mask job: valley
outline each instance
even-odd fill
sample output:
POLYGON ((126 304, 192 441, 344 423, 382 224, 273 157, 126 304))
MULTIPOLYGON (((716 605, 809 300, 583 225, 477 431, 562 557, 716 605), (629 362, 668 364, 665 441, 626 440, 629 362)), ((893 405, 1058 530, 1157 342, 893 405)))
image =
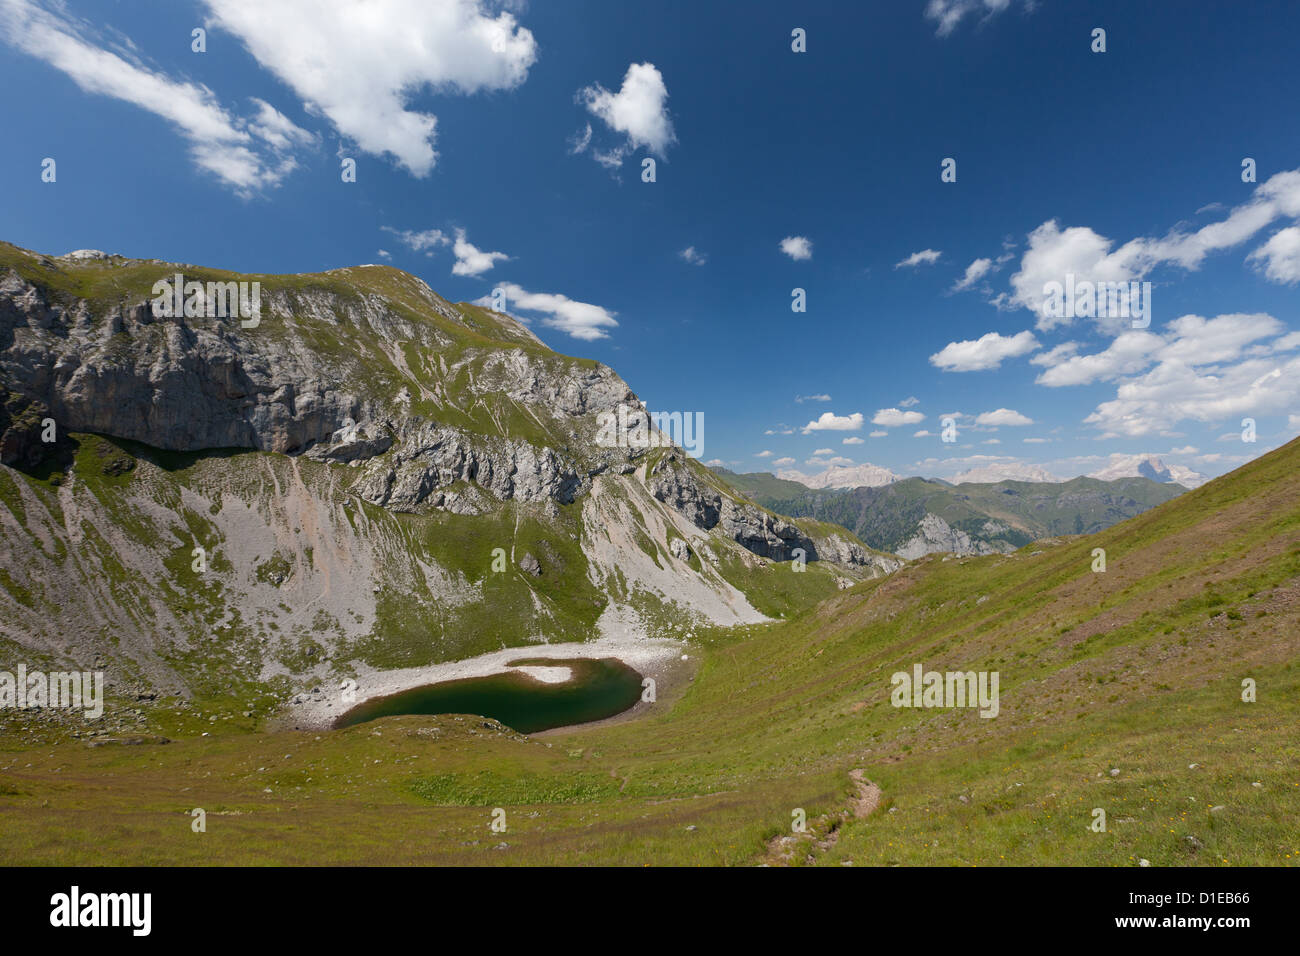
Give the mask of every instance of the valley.
POLYGON ((0 382, 6 390, 0 494, 0 665, 104 671, 107 701, 102 723, 50 710, 0 710, 0 844, 7 862, 42 865, 176 864, 1291 865, 1300 857, 1300 620, 1300 439, 1188 492, 1139 478, 949 486, 911 478, 875 489, 791 493, 779 480, 711 471, 677 449, 594 442, 599 416, 638 400, 610 368, 555 354, 511 318, 440 298, 409 275, 379 266, 305 276, 260 276, 264 317, 257 328, 142 312, 153 274, 173 266, 117 257, 72 261, 5 247, 0 298, 0 382), (434 683, 586 657, 611 657, 656 680, 655 693, 622 716, 528 734, 480 714, 399 714, 330 729, 345 707, 434 683), (997 707, 893 706, 891 674, 996 672, 997 707), (980 553, 904 553, 925 513, 966 534, 997 521, 980 553), (58 442, 40 442, 43 419, 58 422, 58 442))

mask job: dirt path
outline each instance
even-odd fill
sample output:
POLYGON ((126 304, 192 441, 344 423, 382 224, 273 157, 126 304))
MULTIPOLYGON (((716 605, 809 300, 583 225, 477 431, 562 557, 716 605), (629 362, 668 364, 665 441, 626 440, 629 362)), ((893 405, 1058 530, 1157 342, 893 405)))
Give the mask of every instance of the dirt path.
POLYGON ((797 859, 800 852, 805 853, 805 862, 814 863, 818 857, 833 848, 839 840, 841 826, 849 820, 865 818, 879 808, 883 795, 879 786, 866 779, 863 769, 855 769, 849 772, 856 791, 845 809, 808 821, 805 831, 779 835, 768 841, 766 853, 761 865, 772 866, 789 866, 797 859))

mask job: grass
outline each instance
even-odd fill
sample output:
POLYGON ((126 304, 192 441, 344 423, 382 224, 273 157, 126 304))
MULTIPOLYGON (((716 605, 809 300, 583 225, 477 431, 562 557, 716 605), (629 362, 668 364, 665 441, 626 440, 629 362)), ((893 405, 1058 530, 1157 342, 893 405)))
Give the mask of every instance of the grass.
POLYGON ((336 733, 268 733, 219 722, 209 738, 186 737, 164 746, 89 748, 75 741, 28 750, 0 744, 0 844, 14 861, 172 863, 614 863, 748 864, 764 858, 765 841, 787 830, 794 807, 813 818, 844 806, 850 767, 863 767, 886 798, 876 815, 847 823, 815 864, 1094 865, 1293 865, 1300 857, 1300 744, 1293 733, 1300 715, 1296 606, 1300 593, 1297 445, 1264 457, 1229 477, 1103 533, 1012 556, 944 561, 936 556, 828 599, 788 622, 698 633, 696 678, 644 719, 525 738, 469 718, 395 717, 336 733), (895 709, 888 704, 889 674, 914 662, 936 669, 996 668, 1001 674, 1001 714, 990 721, 972 711, 895 709), (185 813, 193 805, 208 809, 208 833, 193 834, 185 813), (1105 575, 1089 570, 1093 546, 1107 547, 1113 556, 1105 575), (1256 680, 1258 701, 1241 701, 1241 680, 1256 680), (491 831, 491 809, 506 810, 506 832, 491 831), (1106 833, 1090 829, 1095 807, 1106 811, 1106 833))

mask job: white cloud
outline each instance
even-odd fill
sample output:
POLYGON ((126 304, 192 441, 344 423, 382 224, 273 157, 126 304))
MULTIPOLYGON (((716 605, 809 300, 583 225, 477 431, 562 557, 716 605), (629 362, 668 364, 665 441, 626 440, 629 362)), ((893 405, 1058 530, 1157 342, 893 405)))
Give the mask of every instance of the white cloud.
POLYGON ((1292 284, 1300 282, 1300 227, 1292 226, 1278 231, 1262 246, 1251 253, 1248 257, 1248 261, 1262 264, 1264 273, 1270 280, 1283 284, 1292 284))
POLYGON ((788 236, 780 241, 780 250, 792 259, 798 261, 812 259, 812 242, 808 238, 800 236, 788 236))
POLYGON ((1038 444, 1044 444, 1049 443, 1049 439, 1038 437, 1030 437, 1022 439, 1023 443, 1038 444))
POLYGON ((875 430, 869 433, 869 437, 876 438, 887 437, 889 433, 884 430, 875 430))
POLYGON ((894 269, 915 267, 919 265, 930 265, 936 262, 942 255, 941 251, 927 248, 927 249, 915 252, 894 265, 894 269))
POLYGON ((909 408, 916 405, 921 401, 918 398, 911 396, 898 403, 899 407, 904 408, 909 408))
POLYGON ((1039 343, 1031 331, 1025 330, 1013 336, 1003 336, 995 332, 990 332, 978 339, 950 343, 928 359, 932 364, 947 371, 974 371, 998 368, 1003 360, 1024 355, 1039 348, 1039 343))
MULTIPOLYGON (((1070 274, 1079 282, 1127 282, 1145 279, 1158 265, 1174 265, 1189 271, 1198 269, 1207 255, 1241 244, 1279 218, 1300 218, 1300 169, 1279 173, 1258 186, 1250 199, 1232 209, 1225 218, 1190 232, 1175 228, 1161 238, 1137 237, 1114 249, 1113 241, 1082 225, 1062 229, 1056 220, 1048 220, 1031 232, 1018 270, 1011 278, 1011 292, 994 299, 1002 307, 1025 307, 1036 313, 1038 329, 1047 330, 1071 322, 1070 316, 1056 316, 1044 310, 1044 286, 1050 282, 1065 284, 1070 274)), ((1288 281, 1292 238, 1287 234, 1273 246, 1267 244, 1251 255, 1258 262, 1265 262, 1265 274, 1276 281, 1288 281)), ((1127 318, 1107 316, 1095 320, 1101 330, 1114 333, 1130 326, 1127 318)))
POLYGON ((796 403, 803 403, 807 401, 827 402, 832 400, 830 395, 822 393, 823 394, 819 394, 800 396, 796 396, 795 399, 796 403))
POLYGON ((988 258, 976 258, 966 269, 963 277, 955 282, 952 288, 954 292, 967 290, 989 273, 993 266, 993 260, 988 258))
POLYGON ((813 456, 832 455, 834 454, 834 450, 830 448, 824 448, 820 449, 816 449, 813 453, 813 456))
POLYGON ((1034 424, 1033 420, 1015 410, 1004 408, 1000 408, 994 411, 979 414, 975 420, 977 425, 984 426, 1025 426, 1034 424))
POLYGON ((693 246, 688 246, 679 253, 679 257, 689 264, 700 266, 704 265, 707 261, 707 254, 701 253, 693 246))
POLYGON ((796 463, 796 459, 792 457, 784 457, 773 460, 772 465, 779 467, 783 467, 792 465, 796 463))
MULTIPOLYGON (((499 287, 503 289, 510 306, 527 311, 542 313, 548 317, 542 319, 542 324, 559 330, 575 338, 588 341, 607 338, 606 328, 616 327, 618 323, 613 317, 616 313, 594 304, 576 301, 560 294, 530 292, 513 283, 502 283, 499 287)), ((474 303, 488 308, 492 306, 491 296, 484 296, 474 303)))
POLYGON ((1188 420, 1211 423, 1291 410, 1300 404, 1300 357, 1281 364, 1274 358, 1252 358, 1227 367, 1212 366, 1202 371, 1185 362, 1172 360, 1162 362, 1143 375, 1121 381, 1114 400, 1100 404, 1084 421, 1102 430, 1102 437, 1135 437, 1153 434, 1169 434, 1179 421, 1188 420))
POLYGON ((391 260, 392 256, 387 250, 380 248, 382 249, 378 249, 377 253, 379 257, 387 260, 391 260))
MULTIPOLYGON (((954 31, 961 21, 971 14, 983 11, 988 17, 1005 10, 1011 5, 1011 0, 930 0, 924 11, 925 17, 935 23, 937 36, 948 36, 954 31)), ((1033 0, 1026 0, 1026 8, 1030 10, 1034 8, 1033 0)))
POLYGON ((195 164, 243 196, 277 184, 297 166, 291 150, 314 143, 316 139, 263 100, 253 98, 255 113, 244 119, 229 112, 207 86, 176 80, 143 64, 130 49, 112 53, 87 38, 89 28, 58 13, 40 8, 27 0, 6 0, 0 7, 0 35, 11 45, 65 73, 85 92, 113 97, 149 111, 174 126, 189 145, 190 155, 195 164))
POLYGON ((341 133, 370 155, 389 155, 416 177, 426 176, 435 165, 436 115, 408 109, 408 103, 427 92, 471 94, 483 90, 507 90, 522 84, 538 52, 533 36, 506 10, 492 15, 492 4, 479 0, 381 0, 323 5, 314 0, 205 0, 215 24, 239 37, 257 61, 295 90, 310 110, 325 115, 341 133))
MULTIPOLYGON (((1039 375, 1035 382, 1050 387, 1088 384, 1095 381, 1110 379, 1139 371, 1150 364, 1152 354, 1166 343, 1160 336, 1144 331, 1131 331, 1120 334, 1104 352, 1090 355, 1071 354, 1063 349, 1059 353, 1064 359, 1039 375)), ((1044 364, 1058 353, 1059 347, 1046 356, 1035 357, 1036 364, 1044 364), (1044 362, 1036 362, 1037 358, 1043 358, 1044 362)))
MULTIPOLYGON (((578 91, 577 98, 591 113, 624 138, 621 143, 604 152, 592 152, 595 159, 608 167, 617 167, 630 152, 643 147, 660 158, 665 157, 668 147, 676 142, 672 121, 666 106, 668 94, 662 75, 653 63, 629 64, 620 90, 615 94, 597 83, 578 91)), ((588 131, 581 139, 581 148, 575 143, 572 152, 583 152, 592 137, 588 131)))
POLYGON ((928 430, 921 429, 915 432, 913 437, 918 438, 933 437, 933 433, 928 430))
POLYGON ((830 430, 835 431, 855 431, 860 429, 865 421, 862 413, 856 412, 848 416, 837 416, 830 412, 825 412, 817 419, 808 423, 803 429, 803 434, 809 434, 816 431, 830 430))
POLYGON ((1073 341, 1068 341, 1054 347, 1050 350, 1034 356, 1029 359, 1030 364, 1049 367, 1054 367, 1075 356, 1081 344, 1073 341))
POLYGON ((453 275, 468 276, 476 276, 492 269, 498 260, 508 260, 509 256, 500 252, 483 252, 467 241, 465 230, 457 229, 453 250, 456 260, 452 270, 453 275))
POLYGON ((431 250, 451 244, 452 240, 440 229, 431 229, 422 231, 406 230, 400 230, 382 225, 381 230, 390 233, 413 251, 431 254, 431 250))
POLYGON ((903 411, 897 408, 885 408, 877 411, 871 420, 873 424, 886 427, 893 427, 916 424, 924 420, 925 414, 914 411, 903 411))
MULTIPOLYGON (((1142 331, 1121 332, 1105 351, 1090 355, 1079 355, 1062 352, 1063 360, 1049 368, 1035 380, 1040 384, 1053 387, 1089 384, 1093 382, 1111 380, 1138 373, 1155 362, 1174 362, 1191 366, 1200 366, 1229 362, 1242 357, 1251 343, 1285 332, 1285 328, 1278 320, 1264 313, 1250 314, 1235 313, 1209 319, 1194 315, 1186 315, 1167 323, 1163 335, 1142 331)), ((1288 335, 1263 352, 1285 351, 1290 344, 1288 335)))
POLYGON ((862 438, 855 436, 843 438, 841 444, 848 445, 854 445, 863 444, 864 440, 862 438))

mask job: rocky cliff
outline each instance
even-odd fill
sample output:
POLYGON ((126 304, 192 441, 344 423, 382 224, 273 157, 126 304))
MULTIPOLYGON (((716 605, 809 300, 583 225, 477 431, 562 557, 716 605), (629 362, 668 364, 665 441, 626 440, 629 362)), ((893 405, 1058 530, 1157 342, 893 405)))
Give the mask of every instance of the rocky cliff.
POLYGON ((898 566, 837 528, 781 517, 741 497, 680 450, 600 429, 620 407, 643 408, 627 384, 607 366, 554 353, 514 318, 441 298, 414 276, 380 265, 293 276, 249 275, 100 254, 51 257, 0 244, 0 526, 0 653, 79 663, 114 661, 120 682, 137 687, 263 687, 276 680, 294 688, 366 667, 406 666, 537 641, 586 639, 608 633, 681 636, 698 627, 757 622, 898 566), (223 314, 171 315, 152 306, 155 283, 180 273, 187 283, 259 283, 258 320, 223 314), (770 573, 778 567, 800 575, 774 589, 770 573))

